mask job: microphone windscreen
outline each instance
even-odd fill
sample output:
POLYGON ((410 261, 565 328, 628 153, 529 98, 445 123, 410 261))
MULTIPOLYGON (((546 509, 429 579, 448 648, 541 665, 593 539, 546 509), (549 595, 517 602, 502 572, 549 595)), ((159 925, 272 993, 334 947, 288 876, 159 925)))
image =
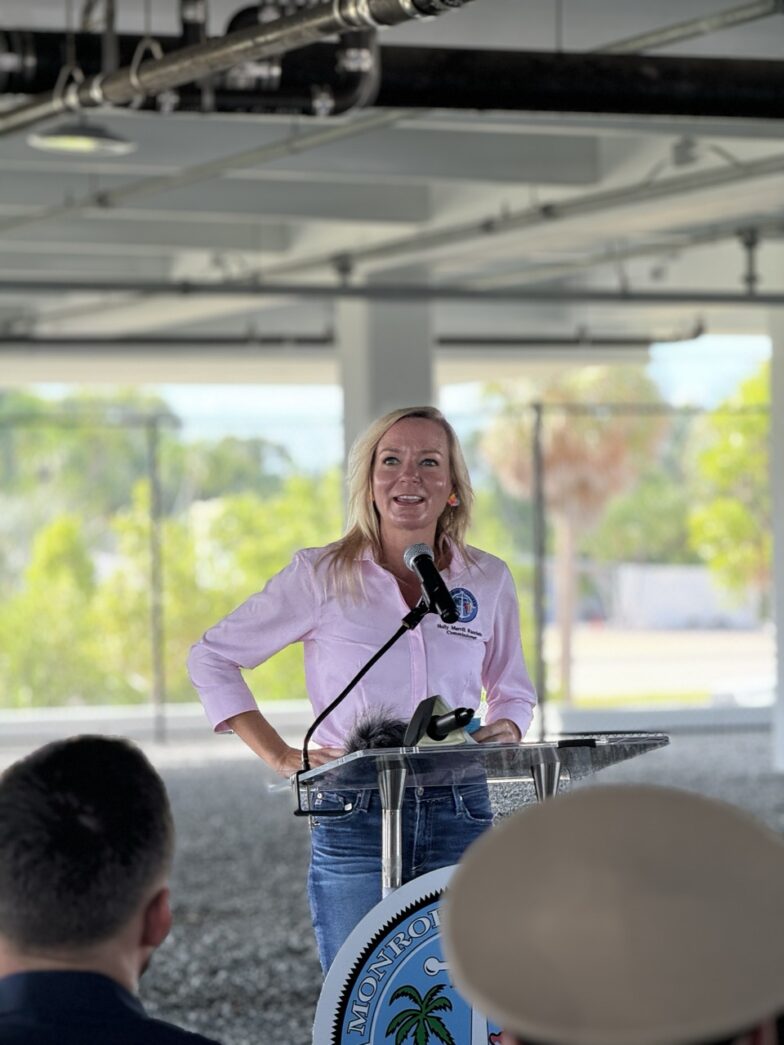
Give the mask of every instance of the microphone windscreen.
POLYGON ((434 556, 432 548, 427 543, 420 543, 409 546, 404 553, 404 563, 409 570, 416 572, 414 564, 415 560, 422 555, 434 561, 434 556))
POLYGON ((391 717, 388 711, 383 709, 368 713, 359 718, 345 740, 345 749, 347 753, 358 751, 383 748, 395 748, 403 746, 403 740, 408 724, 402 720, 391 717))

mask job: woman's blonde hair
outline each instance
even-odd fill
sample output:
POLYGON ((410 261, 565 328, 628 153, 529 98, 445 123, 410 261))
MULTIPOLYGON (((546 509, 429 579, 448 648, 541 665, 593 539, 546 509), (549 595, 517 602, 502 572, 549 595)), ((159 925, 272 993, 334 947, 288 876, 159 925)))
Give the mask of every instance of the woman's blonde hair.
POLYGON ((451 483, 459 502, 455 507, 447 505, 437 521, 434 552, 437 567, 443 570, 449 563, 451 555, 450 542, 466 557, 465 540, 470 521, 474 496, 466 463, 455 431, 440 411, 433 406, 417 406, 395 410, 377 419, 354 443, 349 453, 347 480, 348 496, 346 533, 329 551, 329 567, 336 579, 339 590, 356 592, 359 586, 358 558, 368 548, 378 562, 381 558, 382 551, 378 512, 372 498, 372 475, 377 447, 384 434, 396 423, 405 418, 421 418, 435 422, 442 427, 447 437, 451 483))

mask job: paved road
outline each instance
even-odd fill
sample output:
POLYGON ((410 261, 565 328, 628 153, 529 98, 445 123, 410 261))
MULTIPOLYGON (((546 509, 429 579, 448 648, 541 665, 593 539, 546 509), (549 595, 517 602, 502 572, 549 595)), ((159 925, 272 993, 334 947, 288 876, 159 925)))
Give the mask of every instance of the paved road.
MULTIPOLYGON (((775 677, 775 637, 772 629, 749 631, 661 631, 620 630, 597 625, 578 625, 574 633, 573 687, 576 697, 681 693, 704 693, 709 697, 751 699, 761 694, 770 697, 775 677)), ((559 640, 554 628, 547 632, 545 649, 550 685, 558 686, 559 640)))

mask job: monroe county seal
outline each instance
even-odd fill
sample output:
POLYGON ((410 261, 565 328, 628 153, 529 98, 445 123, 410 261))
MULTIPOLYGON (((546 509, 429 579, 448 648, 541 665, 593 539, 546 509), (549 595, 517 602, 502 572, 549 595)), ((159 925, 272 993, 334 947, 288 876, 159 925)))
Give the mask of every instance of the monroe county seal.
POLYGON ((317 1008, 312 1045, 404 1045, 420 1041, 440 1042, 444 1045, 490 1045, 498 1030, 468 1004, 453 987, 441 949, 439 912, 441 896, 454 867, 435 870, 392 892, 364 917, 343 945, 327 975, 317 1008))

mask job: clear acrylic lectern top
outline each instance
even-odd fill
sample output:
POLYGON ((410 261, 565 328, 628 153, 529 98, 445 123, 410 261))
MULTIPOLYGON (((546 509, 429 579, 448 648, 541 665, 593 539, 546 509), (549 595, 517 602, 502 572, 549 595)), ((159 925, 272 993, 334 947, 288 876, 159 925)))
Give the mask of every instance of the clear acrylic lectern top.
POLYGON ((358 790, 379 788, 379 771, 394 768, 406 768, 405 787, 428 787, 465 783, 480 777, 492 783, 523 781, 535 778, 539 766, 556 765, 573 780, 585 777, 596 771, 667 744, 670 738, 664 733, 630 732, 623 733, 562 734, 537 742, 525 741, 517 744, 467 743, 365 750, 349 754, 300 775, 298 780, 302 798, 306 799, 312 789, 358 790))
POLYGON ((662 733, 597 733, 560 735, 542 741, 511 744, 478 743, 472 740, 456 744, 442 743, 411 747, 376 749, 355 752, 293 777, 297 795, 297 815, 311 815, 311 796, 325 790, 352 792, 369 789, 379 791, 382 810, 381 841, 381 894, 385 896, 402 885, 402 810, 406 787, 416 787, 420 789, 477 782, 502 783, 532 781, 539 801, 556 795, 563 770, 574 781, 598 770, 667 744, 669 737, 662 733))

